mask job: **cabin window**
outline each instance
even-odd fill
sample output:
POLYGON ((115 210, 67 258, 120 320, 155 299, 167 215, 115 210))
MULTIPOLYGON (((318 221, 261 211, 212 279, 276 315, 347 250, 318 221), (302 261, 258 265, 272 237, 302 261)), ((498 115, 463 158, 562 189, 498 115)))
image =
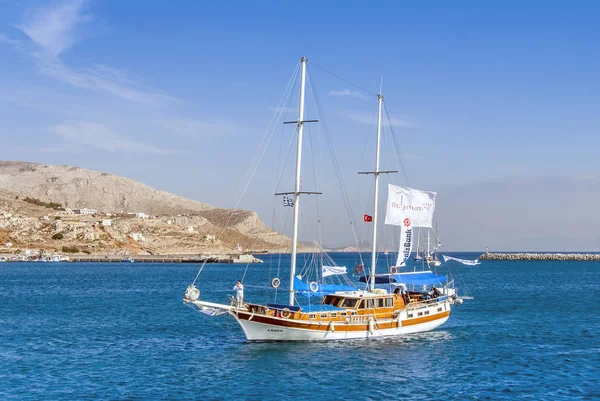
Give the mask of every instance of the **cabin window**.
POLYGON ((385 299, 386 305, 386 307, 393 307, 393 299, 391 298, 387 298, 385 299))
POLYGON ((347 313, 345 312, 340 312, 340 316, 343 317, 347 316, 347 313))
POLYGON ((375 300, 376 302, 376 307, 379 308, 383 308, 384 306, 384 300, 383 298, 379 298, 375 300))
POLYGON ((356 308, 357 299, 344 299, 341 305, 341 307, 348 308, 356 308))
POLYGON ((315 319, 316 318, 316 314, 309 314, 309 319, 315 319))
POLYGON ((341 301, 341 299, 337 297, 329 295, 324 299, 323 304, 325 304, 337 306, 341 301))
POLYGON ((321 313, 320 316, 322 318, 327 318, 327 313, 321 313))
POLYGON ((418 312, 418 316, 422 316, 423 314, 423 312, 418 312))
POLYGON ((353 311, 349 313, 351 313, 351 316, 353 316, 357 315, 357 312, 353 311))
POLYGON ((411 312, 409 315, 408 313, 408 318, 412 318, 413 316, 413 315, 411 312))
POLYGON ((374 300, 372 299, 365 299, 364 301, 366 304, 368 309, 373 309, 374 307, 374 300))
POLYGON ((440 307, 436 309, 438 310, 436 311, 441 312, 442 310, 442 308, 440 307))
POLYGON ((428 310, 424 312, 425 315, 429 315, 430 311, 429 313, 429 310, 428 310))

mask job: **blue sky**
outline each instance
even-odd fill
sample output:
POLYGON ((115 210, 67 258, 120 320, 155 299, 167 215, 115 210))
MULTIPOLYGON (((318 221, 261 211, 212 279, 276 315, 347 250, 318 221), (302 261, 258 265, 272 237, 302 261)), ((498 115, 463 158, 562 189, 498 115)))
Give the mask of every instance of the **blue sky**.
MULTIPOLYGON (((394 129, 403 146, 412 186, 437 191, 440 223, 447 246, 454 249, 508 248, 600 248, 593 228, 596 219, 581 207, 599 200, 599 149, 600 59, 598 55, 600 3, 590 1, 568 2, 548 1, 376 3, 350 2, 193 2, 78 0, 49 2, 0 0, 0 159, 74 165, 130 177, 156 187, 219 206, 230 207, 300 55, 370 91, 377 93, 381 77, 387 107, 394 120, 394 129), (557 199, 556 190, 568 195, 559 205, 550 199, 541 214, 536 207, 507 208, 518 201, 530 206, 540 198, 557 199), (556 220, 568 210, 578 216, 556 220), (519 221, 518 233, 505 221, 519 221), (557 232, 556 226, 568 229, 568 235, 557 232)), ((374 129, 367 123, 377 107, 374 100, 354 87, 310 66, 310 71, 323 106, 356 214, 367 210, 369 184, 357 179, 354 172, 373 163, 364 141, 374 129)), ((272 175, 259 173, 240 205, 257 211, 269 224, 272 213, 272 175)), ((326 244, 352 243, 351 239, 336 197, 323 199, 323 212, 333 219, 325 228, 326 244)), ((265 166, 276 166, 280 139, 265 155, 265 166)), ((335 179, 323 177, 322 188, 335 188, 335 179)))

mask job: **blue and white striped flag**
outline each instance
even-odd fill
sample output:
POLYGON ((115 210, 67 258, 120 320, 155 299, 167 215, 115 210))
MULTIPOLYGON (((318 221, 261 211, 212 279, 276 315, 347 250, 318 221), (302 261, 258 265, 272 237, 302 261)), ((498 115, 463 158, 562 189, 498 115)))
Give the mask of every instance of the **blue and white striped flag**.
POLYGON ((284 196, 283 199, 283 203, 284 207, 288 206, 290 207, 294 207, 294 203, 292 199, 287 197, 288 196, 284 196))

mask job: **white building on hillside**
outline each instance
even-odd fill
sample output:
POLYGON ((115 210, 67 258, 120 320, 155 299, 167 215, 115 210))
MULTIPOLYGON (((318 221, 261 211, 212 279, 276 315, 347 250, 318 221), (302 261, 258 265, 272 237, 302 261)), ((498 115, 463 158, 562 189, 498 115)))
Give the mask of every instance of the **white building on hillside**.
POLYGON ((141 232, 136 232, 138 233, 131 233, 130 235, 133 240, 139 242, 144 242, 145 240, 145 238, 141 232))
POLYGON ((79 209, 75 209, 74 212, 78 214, 85 215, 92 215, 97 213, 97 210, 95 209, 83 208, 79 209))

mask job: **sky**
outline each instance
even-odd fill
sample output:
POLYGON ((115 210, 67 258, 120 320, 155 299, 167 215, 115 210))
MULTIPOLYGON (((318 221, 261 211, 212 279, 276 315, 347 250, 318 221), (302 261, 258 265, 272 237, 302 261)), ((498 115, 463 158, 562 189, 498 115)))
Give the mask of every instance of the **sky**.
MULTIPOLYGON (((311 93, 306 96, 308 117, 323 120, 307 129, 304 190, 322 190, 318 203, 312 198, 302 204, 308 221, 301 231, 301 240, 321 238, 324 245, 339 246, 355 243, 350 224, 353 220, 359 241, 369 242, 371 225, 360 221, 363 214, 372 211, 372 179, 355 173, 374 168, 376 98, 372 95, 382 89, 390 119, 386 131, 388 148, 392 129, 406 162, 402 166, 393 158, 382 158, 382 168, 402 171, 382 180, 382 199, 388 182, 436 191, 440 239, 448 250, 571 250, 600 250, 596 205, 600 203, 600 116, 600 53, 600 3, 594 1, 414 2, 246 2, 192 2, 81 0, 47 1, 0 1, 0 159, 71 165, 128 177, 160 189, 222 207, 236 206, 257 211, 264 222, 289 235, 290 208, 284 208, 273 192, 291 190, 295 151, 288 152, 294 129, 279 122, 272 131, 269 126, 301 55, 307 57, 311 93), (348 217, 333 163, 311 168, 328 156, 325 133, 329 132, 353 217, 348 217), (246 183, 262 139, 274 134, 250 183, 246 183), (322 116, 317 113, 316 98, 322 106, 322 116)), ((283 119, 296 120, 297 92, 297 85, 282 108, 283 119)))

